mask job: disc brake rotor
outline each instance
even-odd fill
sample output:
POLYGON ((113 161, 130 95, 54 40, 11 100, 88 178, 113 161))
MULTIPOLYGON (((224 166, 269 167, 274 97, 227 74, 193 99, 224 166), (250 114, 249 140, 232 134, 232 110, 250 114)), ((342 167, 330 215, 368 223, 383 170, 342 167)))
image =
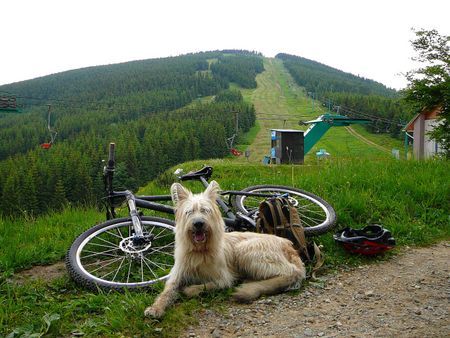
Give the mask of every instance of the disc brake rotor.
POLYGON ((129 237, 123 238, 119 244, 120 249, 124 252, 131 255, 135 255, 146 251, 152 246, 152 242, 150 238, 146 238, 144 237, 139 244, 136 244, 136 239, 133 235, 129 237))

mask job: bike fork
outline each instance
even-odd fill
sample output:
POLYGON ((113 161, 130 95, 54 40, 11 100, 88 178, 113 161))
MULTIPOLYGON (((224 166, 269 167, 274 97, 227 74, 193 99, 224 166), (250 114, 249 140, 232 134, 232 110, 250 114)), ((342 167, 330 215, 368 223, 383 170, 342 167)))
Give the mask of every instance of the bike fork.
POLYGON ((129 212, 132 222, 134 233, 134 238, 137 240, 142 239, 144 236, 142 225, 136 205, 136 203, 133 195, 129 194, 127 197, 127 201, 129 212))

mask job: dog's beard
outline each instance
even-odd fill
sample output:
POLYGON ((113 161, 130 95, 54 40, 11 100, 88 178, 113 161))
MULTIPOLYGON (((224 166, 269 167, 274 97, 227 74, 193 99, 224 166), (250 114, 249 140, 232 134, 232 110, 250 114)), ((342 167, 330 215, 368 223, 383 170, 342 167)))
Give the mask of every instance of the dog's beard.
POLYGON ((190 245, 193 252, 202 253, 208 252, 210 248, 211 244, 212 237, 210 232, 206 229, 190 229, 187 234, 186 239, 189 238, 190 245))

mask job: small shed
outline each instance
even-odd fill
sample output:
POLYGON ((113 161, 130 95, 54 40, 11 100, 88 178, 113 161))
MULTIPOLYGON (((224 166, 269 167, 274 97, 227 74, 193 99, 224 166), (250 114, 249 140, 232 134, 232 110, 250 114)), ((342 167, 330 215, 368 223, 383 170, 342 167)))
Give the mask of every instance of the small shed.
POLYGON ((443 108, 439 106, 431 109, 424 109, 411 120, 403 130, 413 139, 413 153, 415 159, 424 159, 429 158, 441 152, 441 150, 438 142, 433 139, 427 134, 436 127, 438 123, 437 118, 443 108))
POLYGON ((278 164, 303 164, 304 160, 304 132, 300 130, 284 129, 271 129, 271 163, 278 164))

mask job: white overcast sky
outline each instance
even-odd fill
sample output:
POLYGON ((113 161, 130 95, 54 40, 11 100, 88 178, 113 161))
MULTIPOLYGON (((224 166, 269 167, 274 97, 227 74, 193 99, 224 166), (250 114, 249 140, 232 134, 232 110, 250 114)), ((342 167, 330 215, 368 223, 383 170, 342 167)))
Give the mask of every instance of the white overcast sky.
POLYGON ((240 49, 257 50, 270 57, 280 52, 290 53, 312 59, 351 73, 373 79, 398 90, 407 84, 402 73, 414 68, 412 61, 413 52, 409 41, 415 37, 410 28, 436 29, 443 35, 450 35, 450 1, 446 0, 296 0, 220 0, 29 0, 4 0, 0 7, 0 85, 72 69, 142 59, 170 56, 199 51, 222 49, 240 49))

